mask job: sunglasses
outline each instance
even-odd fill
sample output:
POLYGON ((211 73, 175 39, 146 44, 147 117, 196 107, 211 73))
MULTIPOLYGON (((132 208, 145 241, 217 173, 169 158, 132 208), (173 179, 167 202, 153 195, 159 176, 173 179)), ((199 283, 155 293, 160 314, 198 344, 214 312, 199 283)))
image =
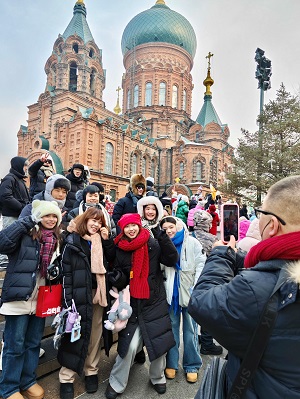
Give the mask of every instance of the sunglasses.
POLYGON ((268 215, 272 215, 272 216, 276 217, 276 218, 282 225, 286 225, 286 223, 283 219, 279 217, 275 214, 272 212, 265 211, 259 208, 255 208, 254 211, 255 211, 255 215, 257 218, 258 219, 260 218, 260 214, 268 215))

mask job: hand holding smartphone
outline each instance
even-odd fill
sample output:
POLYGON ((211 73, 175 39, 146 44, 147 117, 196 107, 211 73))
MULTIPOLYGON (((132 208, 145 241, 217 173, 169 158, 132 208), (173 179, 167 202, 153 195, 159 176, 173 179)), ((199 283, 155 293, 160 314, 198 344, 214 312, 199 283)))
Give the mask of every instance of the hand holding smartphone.
POLYGON ((232 234, 238 242, 239 238, 239 206, 236 204, 223 204, 221 207, 221 223, 220 227, 221 233, 221 240, 228 243, 232 234))

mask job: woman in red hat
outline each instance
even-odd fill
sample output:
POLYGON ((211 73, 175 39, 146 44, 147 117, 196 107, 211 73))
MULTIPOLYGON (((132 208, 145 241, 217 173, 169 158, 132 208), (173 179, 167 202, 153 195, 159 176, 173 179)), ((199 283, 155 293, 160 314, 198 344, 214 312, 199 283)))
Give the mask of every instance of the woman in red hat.
POLYGON ((115 239, 116 249, 116 257, 114 267, 120 277, 114 284, 118 290, 123 290, 129 283, 130 291, 130 304, 133 311, 125 328, 118 333, 118 355, 110 375, 109 382, 105 394, 107 399, 114 399, 125 390, 128 381, 130 369, 136 354, 145 346, 147 350, 150 362, 149 375, 152 386, 159 394, 166 393, 166 381, 164 373, 166 361, 166 352, 175 345, 167 304, 162 272, 159 263, 172 267, 177 261, 178 255, 175 247, 163 230, 159 233, 157 239, 151 237, 149 231, 142 227, 141 219, 139 214, 124 214, 118 222, 121 232, 115 239))

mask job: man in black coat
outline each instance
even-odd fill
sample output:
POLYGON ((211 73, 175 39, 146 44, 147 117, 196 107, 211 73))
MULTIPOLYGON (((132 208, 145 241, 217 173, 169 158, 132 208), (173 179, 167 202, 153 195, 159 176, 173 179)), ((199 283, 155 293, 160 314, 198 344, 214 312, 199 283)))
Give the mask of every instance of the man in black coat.
POLYGON ((79 163, 75 163, 69 170, 70 173, 65 177, 71 182, 71 189, 68 193, 67 199, 65 205, 68 210, 69 211, 73 209, 74 208, 74 204, 76 201, 76 192, 84 189, 85 185, 84 181, 85 177, 84 172, 84 165, 79 163))
MULTIPOLYGON (((2 179, 0 187, 0 202, 3 219, 3 230, 16 220, 17 220, 22 210, 30 201, 29 193, 25 184, 25 180, 27 177, 27 171, 28 163, 26 158, 16 156, 11 159, 11 167, 9 173, 2 179)), ((7 256, 0 254, 0 267, 5 266, 8 262, 7 256)))

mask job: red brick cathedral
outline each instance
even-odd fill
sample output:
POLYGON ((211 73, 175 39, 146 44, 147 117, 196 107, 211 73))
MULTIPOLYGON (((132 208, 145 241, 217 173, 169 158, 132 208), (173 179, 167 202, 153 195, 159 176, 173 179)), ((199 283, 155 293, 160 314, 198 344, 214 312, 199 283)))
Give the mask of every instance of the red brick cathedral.
POLYGON ((40 95, 37 102, 29 106, 28 117, 28 126, 21 126, 18 135, 18 155, 28 157, 30 163, 40 157, 42 152, 49 151, 54 161, 57 173, 65 173, 73 163, 81 163, 89 167, 92 181, 100 181, 112 199, 116 200, 124 195, 131 175, 137 173, 154 177, 156 189, 160 194, 171 187, 178 178, 189 195, 196 192, 200 184, 208 192, 210 184, 219 187, 232 163, 233 147, 227 142, 231 132, 226 124, 222 124, 212 103, 211 87, 214 82, 210 75, 210 62, 212 54, 207 55, 208 65, 207 76, 203 83, 206 89, 203 103, 196 121, 191 119, 193 81, 191 73, 197 45, 194 29, 186 18, 168 7, 164 0, 157 0, 153 6, 137 15, 128 23, 123 33, 121 44, 125 71, 122 80, 123 98, 119 100, 119 89, 117 104, 113 111, 106 109, 103 93, 106 83, 102 60, 102 53, 93 37, 86 18, 87 10, 83 0, 78 0, 74 6, 73 17, 62 35, 55 41, 52 53, 45 65, 47 80, 45 92, 40 95))

